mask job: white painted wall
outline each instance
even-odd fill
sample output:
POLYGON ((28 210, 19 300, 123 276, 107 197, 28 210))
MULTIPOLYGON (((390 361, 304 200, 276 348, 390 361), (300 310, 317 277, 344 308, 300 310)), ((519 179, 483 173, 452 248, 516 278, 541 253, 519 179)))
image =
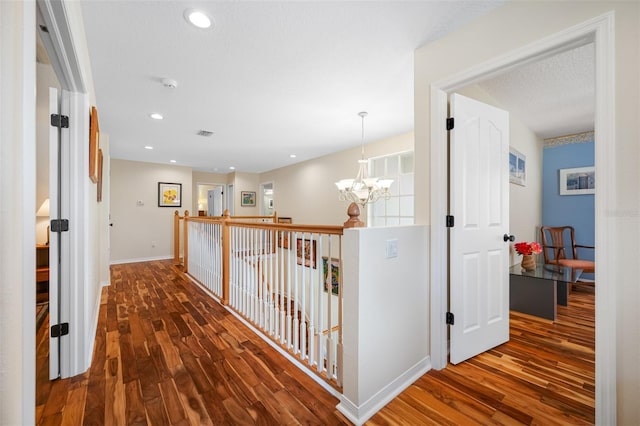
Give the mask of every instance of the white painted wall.
POLYGON ((35 424, 35 387, 35 236, 36 160, 35 123, 36 113, 35 94, 36 80, 35 57, 35 2, 0 2, 0 192, 0 242, 0 279, 0 351, 0 424, 14 425, 35 424))
MULTIPOLYGON (((511 183, 509 185, 509 210, 510 234, 515 235, 516 241, 539 241, 539 227, 542 222, 542 159, 544 140, 538 136, 507 108, 492 98, 490 94, 477 85, 472 85, 456 92, 485 103, 509 111, 510 145, 526 156, 526 185, 522 186, 511 183)), ((510 265, 520 263, 522 259, 514 250, 511 243, 510 248, 510 265)))
MULTIPOLYGON (((292 217, 294 223, 303 224, 315 224, 342 225, 348 218, 346 213, 349 203, 339 201, 337 189, 334 184, 338 180, 346 178, 355 178, 358 170, 358 161, 360 157, 360 147, 350 149, 260 174, 260 182, 274 182, 274 203, 278 216, 292 217)), ((409 150, 413 150, 413 133, 404 134, 365 145, 365 158, 382 156, 409 150)), ((366 222, 366 210, 362 210, 360 217, 362 221, 366 222)))
POLYGON ((428 290, 425 284, 428 274, 428 229, 424 226, 410 226, 379 228, 361 228, 345 230, 343 239, 344 297, 344 378, 343 395, 338 409, 356 424, 361 424, 430 368, 428 352, 428 290), (390 240, 397 240, 397 258, 386 258, 386 243, 390 240))
POLYGON ((192 170, 188 167, 148 163, 111 159, 111 224, 111 263, 118 263, 169 258, 173 258, 173 219, 175 210, 179 210, 181 214, 192 206, 192 170), (158 207, 158 182, 182 183, 182 208, 158 207), (142 201, 143 205, 137 206, 137 201, 142 201))
POLYGON ((239 172, 233 173, 229 183, 233 183, 234 187, 234 201, 235 205, 234 207, 236 216, 254 216, 260 214, 259 209, 258 200, 260 176, 259 174, 239 172), (241 191, 252 191, 256 193, 256 206, 241 206, 241 191))
MULTIPOLYGON (((639 424, 640 418, 640 362, 640 311, 636 308, 640 303, 640 287, 637 283, 640 267, 635 259, 637 242, 640 237, 640 192, 636 189, 640 178, 640 131, 638 124, 640 113, 640 18, 640 2, 512 2, 435 42, 417 49, 415 53, 414 93, 415 107, 416 164, 429 165, 430 161, 431 109, 431 84, 556 33, 611 11, 615 12, 615 100, 616 122, 615 131, 616 167, 614 171, 615 193, 607 195, 617 201, 601 215, 617 232, 607 236, 613 242, 607 247, 616 247, 613 256, 617 278, 603 284, 616 295, 612 306, 606 307, 616 314, 615 343, 616 356, 615 367, 618 424, 639 424)), ((416 166, 416 223, 430 224, 430 169, 416 166)), ((598 370, 596 374, 600 379, 610 372, 598 370)), ((433 218, 434 226, 440 218, 433 218)))

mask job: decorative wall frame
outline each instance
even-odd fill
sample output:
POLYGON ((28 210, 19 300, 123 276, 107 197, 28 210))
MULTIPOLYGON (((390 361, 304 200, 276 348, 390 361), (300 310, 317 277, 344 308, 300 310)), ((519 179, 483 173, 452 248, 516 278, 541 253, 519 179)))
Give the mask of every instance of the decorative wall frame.
POLYGON ((95 106, 92 106, 90 113, 90 127, 89 150, 89 178, 94 183, 98 183, 98 161, 99 139, 99 127, 97 110, 95 106))
POLYGON ((181 191, 182 183, 176 183, 158 182, 158 207, 181 207, 181 191))
POLYGON ((510 147, 509 156, 509 179, 510 183, 513 183, 521 186, 525 186, 526 180, 526 156, 515 149, 510 147))
POLYGON ((586 167, 566 169, 559 169, 559 189, 560 195, 578 195, 595 194, 595 167, 591 166, 592 167, 586 167))
POLYGON ((306 267, 310 267, 317 268, 316 262, 317 246, 317 241, 315 240, 304 239, 298 238, 296 241, 296 245, 297 265, 303 265, 306 267), (303 252, 303 246, 304 248, 304 255, 303 252))
MULTIPOLYGON (((340 274, 339 259, 331 258, 331 293, 335 295, 339 295, 339 280, 340 274)), ((323 256, 323 267, 324 291, 327 292, 327 286, 328 264, 328 258, 323 256)))
POLYGON ((241 191, 241 206, 244 207, 252 207, 256 205, 256 192, 254 191, 241 191))

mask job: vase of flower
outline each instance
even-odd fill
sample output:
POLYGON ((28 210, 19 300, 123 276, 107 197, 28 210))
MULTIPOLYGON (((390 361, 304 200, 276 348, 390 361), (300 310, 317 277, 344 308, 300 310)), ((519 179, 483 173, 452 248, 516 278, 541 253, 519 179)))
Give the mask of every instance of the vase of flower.
POLYGON ((519 242, 514 244, 514 248, 517 253, 523 256, 521 263, 521 267, 526 271, 531 271, 535 270, 536 266, 535 256, 534 255, 542 252, 542 248, 539 243, 535 242, 527 243, 529 242, 519 242))
POLYGON ((526 271, 531 271, 535 270, 536 266, 536 263, 535 258, 533 254, 529 255, 523 255, 521 263, 521 267, 526 271))

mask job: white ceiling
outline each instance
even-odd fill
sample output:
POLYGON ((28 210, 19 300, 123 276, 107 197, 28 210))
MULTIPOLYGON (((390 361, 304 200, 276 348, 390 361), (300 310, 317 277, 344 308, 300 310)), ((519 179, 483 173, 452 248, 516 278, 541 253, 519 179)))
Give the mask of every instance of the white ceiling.
MULTIPOLYGON (((360 111, 369 111, 365 124, 367 142, 413 131, 413 51, 501 5, 504 1, 352 1, 224 2, 86 0, 82 5, 101 127, 110 137, 112 158, 183 165, 206 171, 226 173, 231 165, 244 172, 263 172, 352 147, 360 144, 360 111), (185 9, 200 8, 214 19, 214 29, 203 30, 190 26, 183 17, 185 9), (167 76, 178 81, 177 89, 167 89, 160 81, 167 76), (166 119, 159 122, 148 117, 151 112, 161 112, 166 119), (195 135, 201 129, 215 132, 211 138, 195 135)), ((483 88, 542 136, 553 133, 551 117, 571 113, 585 123, 589 115, 593 129, 593 66, 593 53, 584 49, 520 69, 482 84, 483 88), (591 95, 591 113, 586 106, 591 95)))
POLYGON ((542 138, 549 138, 594 130, 595 104, 595 56, 593 43, 527 65, 479 84, 487 92, 502 105, 542 138))

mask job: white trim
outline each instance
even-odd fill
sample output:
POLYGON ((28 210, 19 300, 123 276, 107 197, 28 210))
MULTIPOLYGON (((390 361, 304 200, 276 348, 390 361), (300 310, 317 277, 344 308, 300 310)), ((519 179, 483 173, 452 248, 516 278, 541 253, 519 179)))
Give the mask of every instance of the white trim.
POLYGON ((336 408, 355 425, 362 425, 376 413, 400 394, 431 369, 431 363, 430 358, 428 355, 399 376, 361 405, 357 406, 344 395, 339 396, 341 401, 336 408))
POLYGON ((140 258, 124 259, 114 260, 110 261, 110 265, 112 265, 134 263, 153 261, 164 260, 169 260, 174 258, 174 256, 172 255, 167 255, 163 256, 148 257, 140 258))
POLYGON ((436 160, 446 158, 447 139, 440 128, 448 115, 442 105, 442 92, 449 92, 526 64, 594 41, 596 52, 596 91, 595 132, 596 136, 595 155, 599 179, 599 188, 595 200, 596 237, 598 270, 595 277, 608 277, 606 291, 596 285, 597 308, 596 313, 596 424, 616 424, 616 313, 615 309, 617 276, 613 261, 616 257, 617 249, 610 236, 615 235, 615 224, 606 207, 616 205, 615 193, 616 183, 614 162, 616 149, 615 128, 615 71, 614 12, 609 12, 476 66, 432 84, 431 93, 431 220, 440 226, 433 226, 431 248, 431 293, 432 307, 431 346, 434 368, 444 368, 447 359, 441 359, 447 348, 447 327, 442 311, 447 305, 447 249, 442 250, 442 243, 446 244, 447 232, 443 218, 447 213, 444 190, 447 180, 446 171, 436 160))

